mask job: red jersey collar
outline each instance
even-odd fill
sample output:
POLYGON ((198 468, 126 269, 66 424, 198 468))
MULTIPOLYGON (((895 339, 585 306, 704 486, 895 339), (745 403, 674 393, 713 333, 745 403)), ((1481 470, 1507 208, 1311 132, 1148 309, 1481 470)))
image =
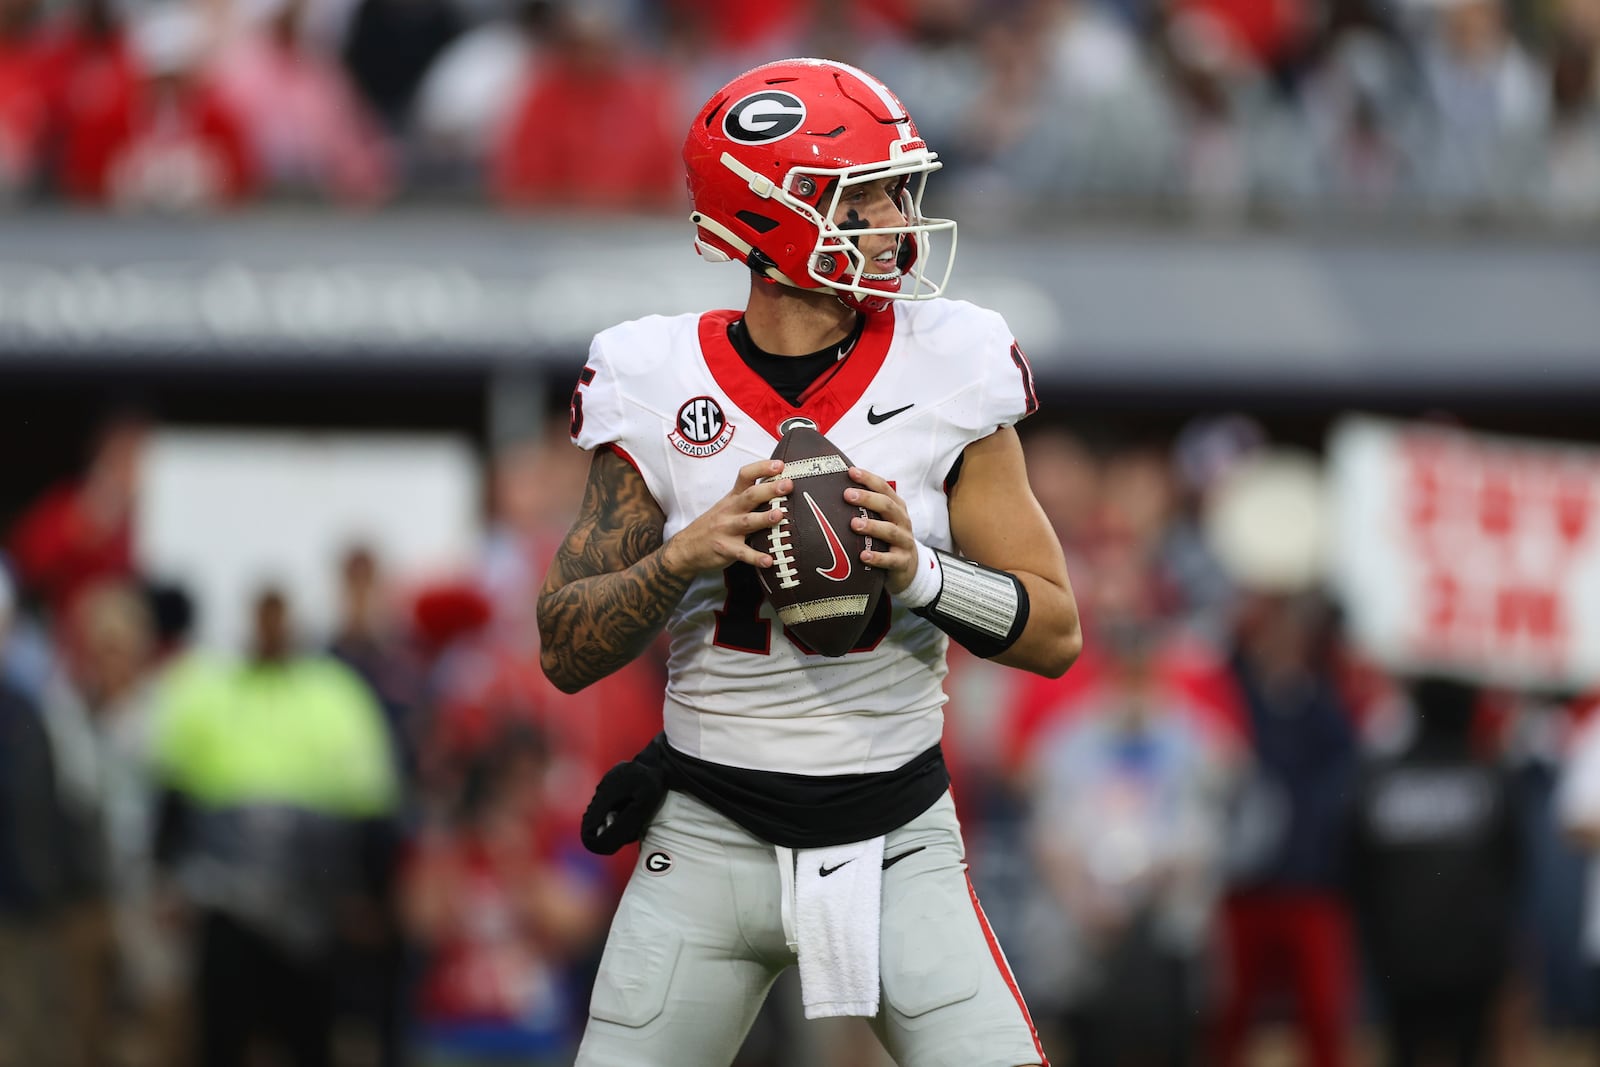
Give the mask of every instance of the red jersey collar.
POLYGON ((894 308, 867 316, 860 339, 829 380, 800 406, 793 406, 744 362, 727 337, 728 327, 744 313, 735 309, 703 313, 699 325, 700 346, 706 365, 720 388, 742 410, 748 414, 774 438, 781 437, 778 427, 786 419, 803 416, 816 424, 818 431, 825 434, 860 400, 886 358, 894 332, 894 308))

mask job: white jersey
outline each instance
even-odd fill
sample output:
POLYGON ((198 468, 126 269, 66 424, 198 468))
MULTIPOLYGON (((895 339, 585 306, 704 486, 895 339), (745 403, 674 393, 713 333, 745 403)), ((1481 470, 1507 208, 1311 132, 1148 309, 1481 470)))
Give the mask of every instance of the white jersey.
MULTIPOLYGON (((792 406, 745 364, 726 336, 739 311, 647 318, 622 324, 596 335, 573 403, 573 437, 584 450, 611 445, 638 470, 665 514, 668 539, 728 494, 742 465, 771 457, 786 419, 806 417, 856 464, 891 481, 906 502, 917 539, 930 546, 953 551, 945 485, 965 446, 1021 419, 1037 406, 1030 369, 1000 315, 961 301, 896 303, 885 313, 868 316, 857 345, 827 383, 801 407, 792 406)), ((806 652, 789 640, 760 591, 753 568, 737 563, 721 573, 696 577, 668 621, 670 656, 663 724, 672 747, 687 755, 727 766, 813 775, 883 772, 898 768, 939 741, 942 732, 946 636, 898 603, 874 620, 855 651, 834 659, 806 652)))

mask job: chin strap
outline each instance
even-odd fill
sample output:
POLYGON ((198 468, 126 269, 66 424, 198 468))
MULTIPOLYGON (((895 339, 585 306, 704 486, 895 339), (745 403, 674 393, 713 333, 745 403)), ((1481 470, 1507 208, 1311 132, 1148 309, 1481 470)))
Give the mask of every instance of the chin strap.
MULTIPOLYGON (((745 263, 758 278, 769 283, 780 284, 810 292, 829 291, 852 310, 873 314, 887 310, 891 301, 888 297, 839 289, 832 286, 805 287, 799 284, 782 272, 766 255, 743 240, 726 227, 699 212, 693 212, 690 217, 692 223, 718 237, 743 253, 745 263)), ((696 250, 702 258, 712 263, 733 262, 733 257, 723 250, 697 236, 694 243, 696 250)))

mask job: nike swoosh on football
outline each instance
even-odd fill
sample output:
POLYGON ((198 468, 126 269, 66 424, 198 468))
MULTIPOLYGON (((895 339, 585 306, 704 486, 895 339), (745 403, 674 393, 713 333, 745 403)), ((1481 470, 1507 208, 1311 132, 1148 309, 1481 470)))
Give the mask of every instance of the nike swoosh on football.
POLYGON ((866 417, 869 424, 877 425, 915 406, 914 402, 882 413, 877 413, 870 404, 866 417))
POLYGON ((802 492, 803 497, 809 505, 824 533, 832 559, 829 568, 814 568, 818 574, 831 581, 843 581, 849 577, 852 569, 849 556, 838 535, 829 522, 822 510, 808 492, 802 492))
POLYGON ((826 877, 836 872, 844 866, 854 861, 852 859, 848 859, 832 867, 824 865, 819 865, 818 873, 820 877, 826 877))
POLYGON ((882 864, 882 869, 886 870, 902 860, 914 854, 924 850, 928 846, 920 846, 884 860, 882 864))

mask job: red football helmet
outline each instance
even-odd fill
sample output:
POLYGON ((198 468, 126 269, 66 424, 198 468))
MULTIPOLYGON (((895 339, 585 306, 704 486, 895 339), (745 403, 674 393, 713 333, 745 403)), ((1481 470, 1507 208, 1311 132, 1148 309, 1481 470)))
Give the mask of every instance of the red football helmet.
POLYGON ((894 299, 930 299, 943 294, 954 258, 957 226, 953 220, 924 218, 920 208, 927 175, 943 166, 925 144, 900 100, 879 80, 847 64, 818 59, 793 59, 766 64, 740 75, 711 97, 693 121, 683 150, 699 253, 710 261, 740 260, 765 279, 803 289, 832 288, 848 306, 871 313, 885 310, 894 299), (847 187, 898 177, 902 225, 842 228, 833 222, 847 187), (856 240, 870 234, 894 235, 900 247, 895 271, 874 274, 856 240), (934 255, 933 233, 949 231, 949 246, 937 275, 927 269, 934 255))

